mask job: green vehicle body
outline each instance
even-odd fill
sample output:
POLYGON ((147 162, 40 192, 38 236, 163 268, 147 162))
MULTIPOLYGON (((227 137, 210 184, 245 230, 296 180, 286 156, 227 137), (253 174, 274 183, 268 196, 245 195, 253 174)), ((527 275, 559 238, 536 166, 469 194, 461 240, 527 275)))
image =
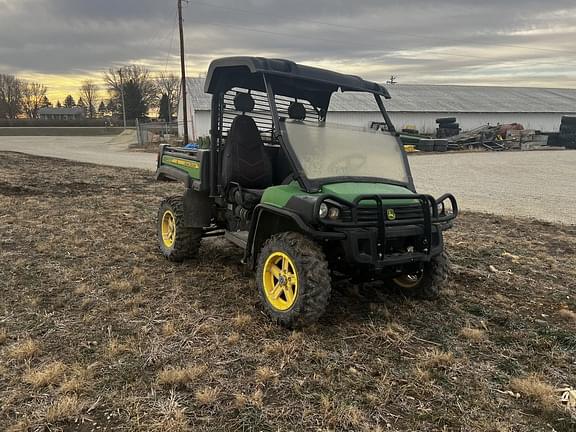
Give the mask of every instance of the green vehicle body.
MULTIPOLYGON (((271 187, 267 189, 262 198, 262 203, 267 204, 281 208, 285 207, 291 198, 295 196, 301 197, 306 195, 314 197, 324 194, 328 194, 351 202, 359 196, 363 195, 386 194, 395 194, 412 195, 413 192, 401 186, 379 183, 358 183, 348 182, 331 184, 323 186, 319 192, 310 194, 301 190, 297 182, 292 182, 288 185, 283 185, 271 187)), ((386 206, 398 206, 416 204, 416 201, 408 201, 391 199, 386 201, 386 206)))
POLYGON ((390 97, 382 86, 354 77, 299 65, 286 61, 255 58, 232 58, 214 62, 206 79, 206 91, 212 95, 212 117, 210 149, 191 149, 161 146, 156 175, 157 180, 178 181, 184 184, 184 222, 187 227, 203 230, 203 236, 223 235, 244 249, 244 262, 252 268, 256 268, 258 253, 268 238, 283 232, 298 232, 321 245, 333 270, 358 280, 382 279, 417 271, 443 252, 442 232, 450 228, 458 212, 456 200, 449 193, 437 199, 416 192, 403 146, 381 101, 390 97), (407 179, 399 182, 379 177, 346 176, 313 180, 308 177, 286 132, 286 106, 279 106, 289 98, 297 103, 305 100, 307 113, 312 113, 320 124, 325 124, 331 95, 338 90, 365 92, 373 96, 383 116, 388 131, 381 132, 386 139, 398 146, 399 160, 405 167, 407 179), (278 161, 282 151, 284 163, 274 165, 274 174, 286 167, 290 168, 290 177, 276 179, 273 184, 256 193, 257 199, 249 206, 242 202, 251 192, 239 185, 224 184, 222 180, 222 152, 226 145, 231 123, 235 116, 246 115, 230 108, 232 98, 243 92, 256 99, 256 105, 266 111, 266 126, 262 127, 263 110, 254 115, 268 152, 278 161), (330 210, 337 207, 338 215, 333 221, 321 217, 323 204, 330 210), (231 196, 242 195, 240 202, 231 196))

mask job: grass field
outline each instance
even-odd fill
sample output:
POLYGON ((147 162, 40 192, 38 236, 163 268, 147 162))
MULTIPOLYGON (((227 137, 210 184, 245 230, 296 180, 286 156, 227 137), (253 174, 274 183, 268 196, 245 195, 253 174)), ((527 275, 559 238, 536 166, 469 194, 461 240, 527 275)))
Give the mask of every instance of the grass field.
POLYGON ((160 198, 178 191, 178 185, 155 184, 149 172, 4 153, 0 157, 0 430, 271 431, 576 431, 575 413, 560 403, 560 388, 576 385, 576 227, 468 213, 463 214, 446 240, 453 263, 452 276, 439 302, 418 302, 380 286, 344 287, 335 291, 327 314, 316 326, 294 333, 270 323, 260 309, 253 275, 240 265, 241 252, 219 239, 204 242, 200 258, 177 266, 164 260, 156 248, 154 220, 160 198))

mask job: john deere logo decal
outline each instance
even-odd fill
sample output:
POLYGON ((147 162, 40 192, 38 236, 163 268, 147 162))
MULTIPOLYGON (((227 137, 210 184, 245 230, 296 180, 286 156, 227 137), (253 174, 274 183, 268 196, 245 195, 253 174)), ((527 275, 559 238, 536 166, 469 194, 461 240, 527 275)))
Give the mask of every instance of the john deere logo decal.
POLYGON ((394 221, 396 218, 396 214, 394 210, 395 209, 387 209, 387 219, 390 221, 394 221))

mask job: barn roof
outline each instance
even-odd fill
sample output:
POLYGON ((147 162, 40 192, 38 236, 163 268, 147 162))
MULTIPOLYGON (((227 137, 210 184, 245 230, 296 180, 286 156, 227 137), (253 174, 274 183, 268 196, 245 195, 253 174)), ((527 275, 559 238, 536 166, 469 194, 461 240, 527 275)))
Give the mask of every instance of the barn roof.
MULTIPOLYGON (((394 84, 387 87, 393 99, 384 101, 389 112, 478 113, 576 113, 576 89, 563 89, 516 87, 462 86, 450 85, 420 85, 394 84)), ((366 112, 376 111, 376 107, 372 95, 357 93, 335 93, 332 98, 329 111, 366 112)), ((188 82, 188 89, 193 107, 200 112, 210 110, 211 95, 204 93, 204 78, 190 78, 188 82)))
POLYGON ((85 111, 80 107, 43 107, 38 110, 38 114, 45 115, 76 115, 81 114, 85 111))

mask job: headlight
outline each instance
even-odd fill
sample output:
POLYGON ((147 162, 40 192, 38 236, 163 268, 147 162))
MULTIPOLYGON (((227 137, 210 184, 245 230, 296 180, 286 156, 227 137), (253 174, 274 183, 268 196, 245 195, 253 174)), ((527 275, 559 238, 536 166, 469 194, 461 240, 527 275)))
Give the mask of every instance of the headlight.
POLYGON ((322 219, 326 218, 328 214, 329 209, 326 203, 321 203, 319 209, 319 211, 318 216, 322 219))
POLYGON ((330 207, 328 211, 328 217, 329 219, 334 220, 338 218, 340 214, 340 212, 339 208, 335 207, 330 207))
POLYGON ((439 215, 443 215, 445 211, 445 207, 443 202, 437 204, 437 210, 439 215))

